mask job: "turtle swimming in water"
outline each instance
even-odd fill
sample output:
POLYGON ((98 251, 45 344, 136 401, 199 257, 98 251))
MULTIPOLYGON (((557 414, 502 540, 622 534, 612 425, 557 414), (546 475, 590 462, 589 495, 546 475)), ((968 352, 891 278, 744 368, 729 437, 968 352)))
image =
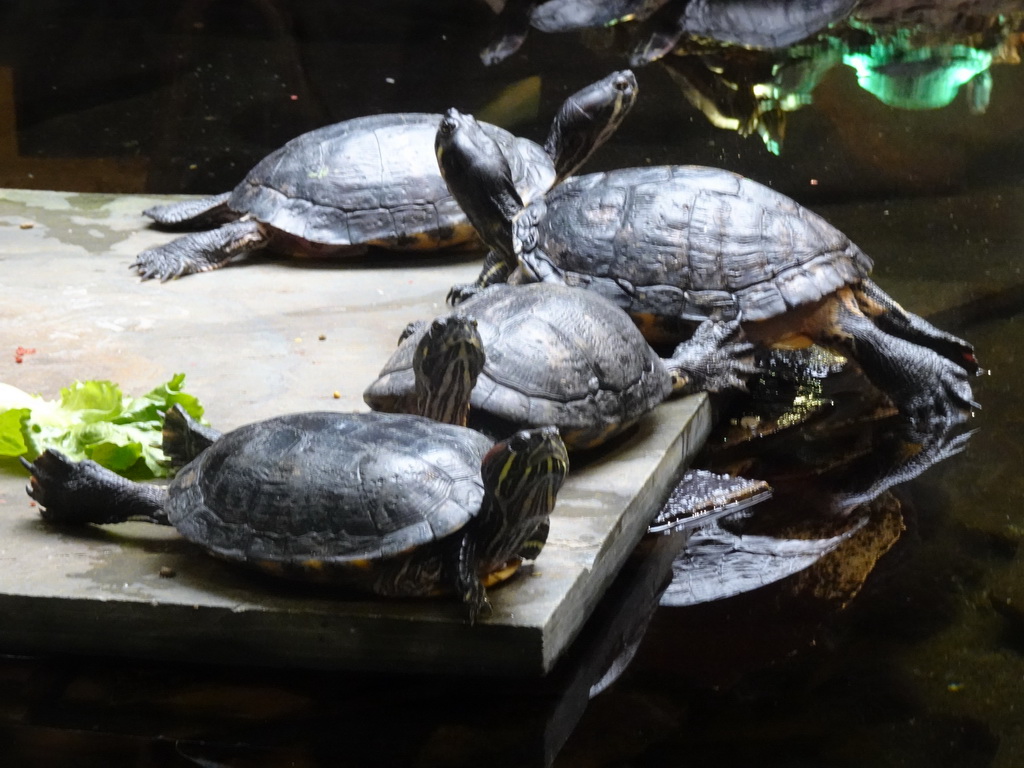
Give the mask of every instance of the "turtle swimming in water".
POLYGON ((930 419, 962 420, 975 407, 967 375, 980 372, 971 345, 903 309, 868 278, 873 262, 853 242, 822 218, 774 190, 725 170, 693 166, 629 168, 574 177, 526 207, 517 197, 504 160, 471 117, 450 109, 439 128, 436 147, 441 172, 456 197, 491 249, 476 285, 452 288, 454 303, 495 282, 557 282, 596 290, 631 315, 652 343, 681 340, 706 318, 739 319, 748 339, 771 346, 799 347, 815 343, 855 360, 875 386, 884 391, 901 411, 926 427, 930 419))
MULTIPOLYGON (((171 439, 170 455, 199 452, 165 487, 131 482, 90 461, 74 462, 48 449, 32 463, 22 460, 32 474, 28 492, 41 505, 44 520, 62 524, 109 524, 135 519, 174 526, 183 537, 216 556, 286 576, 351 585, 384 596, 418 596, 450 591, 465 601, 471 622, 488 605, 485 588, 512 575, 523 558, 536 558, 546 538, 549 516, 568 467, 564 444, 553 426, 521 431, 498 443, 455 422, 465 421, 470 389, 483 364, 478 345, 460 335, 463 327, 438 322, 422 341, 426 366, 419 369, 424 415, 318 412, 286 415, 250 424, 222 435, 205 428, 189 443, 171 439)), ((184 414, 171 411, 168 423, 184 414)))
MULTIPOLYGON (((568 450, 592 449, 624 431, 670 395, 744 387, 744 378, 755 371, 752 344, 732 339, 739 333, 739 323, 706 320, 692 337, 681 343, 669 359, 658 356, 626 314, 597 293, 558 284, 540 283, 521 286, 494 285, 458 307, 445 321, 476 324, 486 360, 470 396, 469 425, 500 438, 519 428, 547 425, 557 426, 568 450)), ((415 372, 420 339, 431 329, 428 323, 411 324, 378 378, 364 393, 364 400, 376 411, 417 412, 415 372)))
MULTIPOLYGON (((234 258, 264 248, 289 255, 310 256, 362 253, 370 246, 393 250, 433 250, 471 243, 476 235, 439 176, 432 144, 441 114, 399 113, 361 117, 321 128, 297 137, 259 162, 233 191, 208 198, 155 206, 144 213, 168 228, 216 228, 194 232, 139 254, 131 267, 143 278, 164 280, 221 267, 234 258)), ((627 70, 612 74, 570 96, 557 112, 544 147, 488 124, 483 128, 505 155, 521 199, 533 199, 576 171, 593 151, 611 135, 636 101, 637 87, 633 73, 627 70)))

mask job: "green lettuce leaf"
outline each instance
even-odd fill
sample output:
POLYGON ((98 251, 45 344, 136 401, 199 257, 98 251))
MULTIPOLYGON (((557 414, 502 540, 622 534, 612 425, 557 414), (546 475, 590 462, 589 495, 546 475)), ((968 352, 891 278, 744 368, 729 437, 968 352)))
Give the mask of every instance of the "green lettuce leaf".
POLYGON ((183 391, 185 374, 177 374, 142 397, 133 398, 124 395, 116 384, 108 381, 79 381, 61 390, 60 400, 51 401, 0 382, 0 456, 24 456, 31 461, 48 447, 58 450, 75 460, 90 459, 120 474, 136 479, 166 476, 163 453, 160 447, 163 420, 160 414, 178 403, 195 419, 201 419, 204 410, 197 398, 183 391))

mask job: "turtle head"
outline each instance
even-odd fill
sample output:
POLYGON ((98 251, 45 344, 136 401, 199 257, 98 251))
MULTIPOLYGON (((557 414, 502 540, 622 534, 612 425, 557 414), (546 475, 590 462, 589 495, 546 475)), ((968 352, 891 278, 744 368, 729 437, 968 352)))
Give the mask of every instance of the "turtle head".
POLYGON ((470 395, 484 364, 484 349, 475 320, 460 314, 435 318, 417 344, 413 363, 418 413, 436 421, 464 426, 468 418, 470 395))
POLYGON ((570 96, 564 103, 555 117, 545 145, 545 150, 551 158, 556 170, 556 178, 559 182, 577 172, 590 155, 612 135, 636 101, 638 90, 636 78, 631 70, 623 70, 612 74, 570 96))
POLYGON ((481 469, 486 499, 479 520, 481 529, 479 545, 486 558, 497 564, 520 553, 529 537, 544 523, 554 507, 556 497, 568 471, 568 458, 565 446, 556 427, 548 426, 514 433, 511 437, 495 444, 482 460, 481 469))
POLYGON ((435 149, 440 172, 453 196, 485 243, 497 252, 512 260, 512 223, 523 208, 523 203, 516 189, 508 161, 498 145, 471 115, 459 113, 455 108, 448 110, 440 122, 436 136, 435 149))

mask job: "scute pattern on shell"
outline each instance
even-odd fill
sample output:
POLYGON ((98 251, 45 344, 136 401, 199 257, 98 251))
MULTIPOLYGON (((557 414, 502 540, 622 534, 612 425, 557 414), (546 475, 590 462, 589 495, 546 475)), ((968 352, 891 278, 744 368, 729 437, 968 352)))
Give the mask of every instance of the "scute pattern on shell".
MULTIPOLYGON (((522 426, 557 425, 567 443, 580 439, 607 433, 609 427, 629 425, 670 394, 672 380, 662 362, 627 316, 596 294, 555 284, 538 283, 516 287, 496 285, 460 305, 457 312, 476 319, 486 355, 485 366, 471 395, 471 408, 522 426)), ((407 337, 386 365, 380 378, 367 390, 366 400, 373 408, 412 410, 414 397, 413 352, 422 332, 407 337)))
POLYGON ((169 519, 183 536, 220 555, 235 560, 295 563, 311 560, 334 564, 395 554, 442 537, 462 527, 478 511, 483 495, 480 462, 492 441, 470 430, 412 417, 396 418, 388 414, 351 414, 316 412, 283 416, 249 425, 228 433, 179 473, 170 485, 169 519))
POLYGON ((699 319, 684 291, 704 292, 724 303, 736 303, 745 321, 763 320, 820 298, 869 274, 873 262, 838 229, 787 197, 749 179, 722 170, 692 166, 663 166, 625 169, 576 177, 555 188, 539 206, 546 208, 536 243, 570 284, 592 285, 609 297, 622 294, 617 302, 641 313, 654 305, 665 315, 699 319))
MULTIPOLYGON (((472 231, 439 174, 433 144, 441 114, 409 113, 365 116, 325 127, 295 138, 259 162, 230 195, 227 206, 286 233, 313 243, 339 246, 372 244, 392 247, 440 246, 452 240, 455 232, 472 231)), ((498 144, 509 161, 516 186, 524 200, 532 200, 548 189, 556 176, 551 160, 539 145, 487 124, 483 127, 498 144)))

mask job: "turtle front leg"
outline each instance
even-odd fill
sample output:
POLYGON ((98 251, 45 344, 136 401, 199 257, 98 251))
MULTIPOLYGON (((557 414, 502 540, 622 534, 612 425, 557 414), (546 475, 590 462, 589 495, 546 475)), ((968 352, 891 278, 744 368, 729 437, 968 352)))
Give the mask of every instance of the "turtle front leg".
POLYGON ((265 247, 269 239, 259 222, 249 219, 241 219, 209 231, 199 232, 180 237, 162 246, 143 251, 130 266, 144 280, 156 278, 165 281, 185 275, 220 268, 233 258, 265 247))
POLYGON ((170 525, 165 512, 166 491, 163 487, 132 482, 90 460, 75 462, 57 451, 47 450, 31 463, 21 458, 21 462, 32 475, 26 492, 42 506, 41 515, 48 522, 83 524, 88 523, 107 524, 138 520, 170 525))
POLYGON ((471 523, 465 527, 470 529, 457 538, 455 550, 452 560, 452 570, 455 593, 461 598, 468 610, 468 619, 471 626, 481 614, 487 615, 491 613, 491 606, 486 594, 486 590, 478 572, 479 566, 479 558, 476 539, 472 532, 475 526, 471 523))
POLYGON ((854 289, 861 310, 873 319, 878 326, 889 333, 911 342, 927 347, 962 367, 971 375, 978 375, 983 372, 975 356, 973 347, 970 343, 936 327, 919 316, 907 311, 872 281, 865 279, 854 289))
POLYGON ((449 305, 455 306, 471 298, 492 285, 507 282, 514 268, 506 257, 495 250, 490 250, 486 256, 480 273, 475 282, 455 285, 450 289, 446 300, 449 305))
POLYGON ((746 390, 746 378, 760 371, 754 360, 754 344, 740 339, 742 332, 739 320, 719 321, 709 319, 702 322, 691 337, 676 348, 672 357, 664 361, 672 377, 673 393, 688 394, 701 391, 717 392, 733 389, 746 390))
POLYGON ((914 421, 919 429, 928 430, 933 425, 962 423, 972 409, 980 408, 974 401, 966 369, 927 347, 888 333, 863 314, 855 297, 850 289, 842 289, 822 307, 828 320, 818 330, 823 335, 815 340, 825 345, 834 347, 856 360, 868 378, 889 396, 902 414, 914 421))

